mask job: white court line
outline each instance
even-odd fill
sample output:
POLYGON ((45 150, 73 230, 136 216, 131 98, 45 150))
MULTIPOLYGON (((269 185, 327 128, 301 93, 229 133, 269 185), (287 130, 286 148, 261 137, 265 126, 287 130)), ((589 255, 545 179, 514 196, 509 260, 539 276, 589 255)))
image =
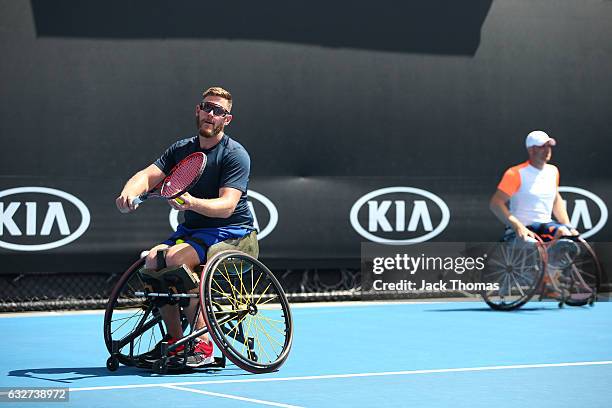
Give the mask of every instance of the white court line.
MULTIPOLYGON (((407 300, 401 301, 352 301, 338 302, 334 301, 330 302, 318 302, 290 303, 291 309, 326 308, 349 307, 372 306, 404 305, 409 304, 414 305, 456 303, 462 298, 452 300, 448 299, 442 300, 422 301, 424 300, 416 301, 407 300)), ((49 317, 53 317, 75 315, 104 315, 106 310, 85 310, 81 311, 59 311, 39 312, 14 312, 0 313, 0 319, 5 318, 49 317)), ((127 309, 121 312, 126 314, 135 309, 127 309)))
POLYGON ((185 391, 212 396, 226 398, 255 403, 279 407, 288 408, 303 408, 298 406, 279 403, 268 401, 249 398, 234 395, 224 394, 195 389, 170 385, 166 385, 162 387, 185 391))
POLYGON ((214 380, 189 382, 126 385, 89 387, 69 388, 70 392, 83 391, 113 390, 120 389, 142 388, 195 385, 225 384, 238 383, 272 382, 293 381, 298 381, 347 378, 397 376, 442 373, 488 371, 518 369, 547 368, 562 367, 587 366, 612 365, 612 360, 607 361, 574 362, 558 363, 513 365, 458 368, 436 369, 403 371, 381 372, 359 373, 293 377, 261 378, 229 380, 214 380))

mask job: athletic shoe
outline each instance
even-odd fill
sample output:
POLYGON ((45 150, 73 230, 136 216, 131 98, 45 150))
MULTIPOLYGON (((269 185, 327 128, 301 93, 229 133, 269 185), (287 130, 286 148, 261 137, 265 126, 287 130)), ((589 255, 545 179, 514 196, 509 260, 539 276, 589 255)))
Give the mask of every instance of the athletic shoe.
MULTIPOLYGON (((139 356, 138 361, 143 364, 149 364, 153 363, 162 357, 161 352, 161 348, 162 342, 166 341, 170 345, 174 343, 180 339, 174 338, 167 334, 161 341, 157 343, 155 347, 150 351, 139 356)), ((168 356, 171 357, 177 355, 177 353, 181 352, 185 349, 185 345, 181 345, 174 350, 168 353, 168 356)))
POLYGON ((557 300, 563 300, 565 296, 564 297, 564 292, 568 292, 563 289, 563 285, 559 281, 560 275, 560 271, 553 270, 545 274, 543 278, 543 288, 541 298, 549 298, 557 300))
POLYGON ((198 368, 214 363, 213 351, 213 347, 212 342, 208 343, 200 339, 196 339, 195 345, 193 349, 187 356, 186 366, 193 368, 198 368))
POLYGON ((551 285, 546 285, 542 294, 542 298, 546 298, 558 300, 562 300, 564 298, 563 297, 562 293, 551 285))
MULTIPOLYGON (((185 346, 184 344, 177 347, 177 348, 172 351, 169 351, 168 354, 170 356, 174 356, 181 352, 185 350, 185 346)), ((169 346, 175 343, 181 339, 177 338, 170 338, 172 339, 168 340, 168 346, 169 346)))
POLYGON ((139 357, 141 360, 150 361, 154 361, 160 358, 161 358, 161 348, 162 342, 171 340, 171 336, 167 334, 167 335, 163 337, 161 341, 156 344, 154 348, 147 352, 140 355, 139 357))

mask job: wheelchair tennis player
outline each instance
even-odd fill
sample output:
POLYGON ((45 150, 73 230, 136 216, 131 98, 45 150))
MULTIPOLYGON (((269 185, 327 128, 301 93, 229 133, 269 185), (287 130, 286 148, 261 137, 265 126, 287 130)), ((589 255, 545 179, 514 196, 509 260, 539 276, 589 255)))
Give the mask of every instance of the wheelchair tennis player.
MULTIPOLYGON (((225 133, 225 128, 232 120, 232 95, 221 87, 212 87, 203 92, 201 102, 195 106, 195 117, 198 130, 197 135, 175 142, 152 164, 131 177, 116 200, 117 208, 122 212, 133 212, 137 207, 133 200, 162 181, 182 159, 195 152, 203 152, 207 157, 205 170, 194 186, 178 198, 167 200, 172 208, 185 212, 185 220, 169 238, 150 249, 146 258, 145 271, 153 276, 159 271, 170 273, 180 268, 193 271, 212 257, 211 248, 222 243, 225 250, 230 245, 241 249, 248 248, 251 255, 257 257, 258 247, 252 216, 247 203, 247 194, 250 171, 250 157, 245 148, 225 133)), ((196 340, 190 351, 181 346, 172 351, 176 358, 185 358, 184 364, 192 368, 202 367, 213 362, 213 344, 208 335, 204 334, 196 340)), ((178 305, 166 304, 159 309, 166 328, 167 336, 164 340, 170 345, 184 337, 178 305)), ((199 311, 198 299, 192 299, 185 311, 188 321, 195 322, 195 329, 201 329, 206 325, 199 311)), ((153 360, 159 358, 159 347, 149 357, 153 360)))

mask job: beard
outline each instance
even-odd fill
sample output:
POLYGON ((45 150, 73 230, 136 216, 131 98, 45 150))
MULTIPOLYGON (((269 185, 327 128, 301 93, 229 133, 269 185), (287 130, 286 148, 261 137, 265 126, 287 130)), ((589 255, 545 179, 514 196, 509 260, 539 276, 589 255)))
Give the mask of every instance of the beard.
POLYGON ((208 122, 202 122, 202 126, 199 127, 199 135, 205 138, 215 138, 218 134, 222 132, 224 127, 222 122, 221 124, 215 125, 214 124, 212 128, 204 126, 208 122))

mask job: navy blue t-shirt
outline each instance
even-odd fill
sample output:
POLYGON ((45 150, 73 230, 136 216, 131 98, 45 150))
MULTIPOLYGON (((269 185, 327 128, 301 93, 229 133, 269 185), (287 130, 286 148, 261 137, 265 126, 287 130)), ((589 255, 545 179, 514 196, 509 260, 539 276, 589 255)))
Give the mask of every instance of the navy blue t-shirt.
POLYGON ((193 211, 185 211, 185 220, 184 225, 188 228, 216 228, 228 226, 243 226, 253 228, 253 218, 247 203, 247 194, 250 170, 250 158, 245 148, 227 135, 224 135, 220 142, 210 149, 201 149, 198 136, 180 140, 171 145, 154 164, 158 167, 167 175, 178 162, 190 154, 200 151, 206 154, 207 162, 204 172, 196 185, 189 190, 190 194, 197 198, 218 198, 220 187, 230 187, 240 190, 242 194, 233 214, 228 218, 220 218, 208 217, 193 211))

